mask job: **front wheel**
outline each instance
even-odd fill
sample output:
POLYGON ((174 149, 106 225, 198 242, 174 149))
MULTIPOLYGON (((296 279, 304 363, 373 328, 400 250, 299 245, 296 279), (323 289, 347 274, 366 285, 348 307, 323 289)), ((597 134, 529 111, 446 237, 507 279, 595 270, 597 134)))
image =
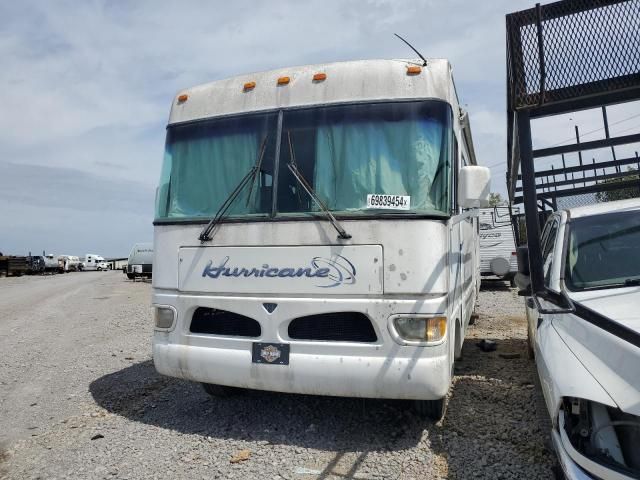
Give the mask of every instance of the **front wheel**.
POLYGON ((423 418, 428 418, 436 422, 440 420, 444 417, 446 401, 445 397, 435 400, 414 400, 414 409, 419 416, 423 418))
POLYGON ((206 393, 214 397, 222 398, 232 396, 242 392, 243 389, 236 387, 232 387, 214 384, 202 383, 202 386, 206 393))

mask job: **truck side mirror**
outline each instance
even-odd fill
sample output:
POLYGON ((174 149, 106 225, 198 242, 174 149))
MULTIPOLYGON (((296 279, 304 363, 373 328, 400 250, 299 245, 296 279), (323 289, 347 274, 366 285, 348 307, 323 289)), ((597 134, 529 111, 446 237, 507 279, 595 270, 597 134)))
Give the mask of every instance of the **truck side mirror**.
POLYGON ((514 281, 519 290, 518 293, 519 296, 531 296, 530 274, 529 261, 528 246, 519 246, 516 251, 518 267, 518 271, 514 277, 514 281))
POLYGON ((478 208, 489 206, 488 200, 490 188, 490 182, 491 178, 490 171, 487 167, 477 166, 464 166, 459 170, 458 185, 458 205, 462 208, 478 208))

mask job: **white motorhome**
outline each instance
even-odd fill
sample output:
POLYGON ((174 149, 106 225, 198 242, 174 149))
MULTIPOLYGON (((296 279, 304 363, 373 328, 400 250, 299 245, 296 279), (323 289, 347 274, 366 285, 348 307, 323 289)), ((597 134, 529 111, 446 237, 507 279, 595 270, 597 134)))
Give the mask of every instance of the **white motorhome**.
POLYGON ((108 264, 102 256, 94 254, 86 254, 82 262, 82 266, 83 270, 90 271, 104 271, 108 269, 108 264))
MULTIPOLYGON (((494 207, 480 209, 479 223, 480 249, 480 271, 482 276, 496 276, 503 279, 512 281, 517 271, 516 245, 513 227, 511 221, 511 213, 508 206, 496 206, 494 207)), ((518 209, 514 208, 517 214, 518 209)))
POLYGON ((234 387, 309 394, 414 400, 419 412, 437 419, 444 414, 444 399, 451 382, 454 359, 459 356, 479 288, 478 207, 487 205, 489 170, 477 166, 468 119, 458 100, 448 60, 438 59, 426 63, 404 60, 372 60, 294 67, 236 77, 184 90, 173 101, 168 125, 165 155, 157 197, 154 237, 153 303, 155 307, 154 363, 159 373, 202 382, 209 393, 222 394, 234 387))

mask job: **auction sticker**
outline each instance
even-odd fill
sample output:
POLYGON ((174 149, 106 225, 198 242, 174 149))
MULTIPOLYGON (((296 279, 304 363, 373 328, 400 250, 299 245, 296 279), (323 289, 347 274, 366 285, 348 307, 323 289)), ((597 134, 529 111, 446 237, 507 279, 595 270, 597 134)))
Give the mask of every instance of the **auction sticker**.
POLYGON ((385 209, 406 210, 410 210, 410 196, 381 194, 367 194, 367 209, 385 209))

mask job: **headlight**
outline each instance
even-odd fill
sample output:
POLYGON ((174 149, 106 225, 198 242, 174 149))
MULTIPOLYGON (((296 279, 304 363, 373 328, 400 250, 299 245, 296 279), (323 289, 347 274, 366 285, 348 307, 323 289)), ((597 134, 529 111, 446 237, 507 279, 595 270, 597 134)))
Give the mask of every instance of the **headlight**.
POLYGON ((175 310, 170 307, 155 307, 155 324, 156 328, 165 329, 169 329, 173 325, 175 317, 175 310))
POLYGON ((433 343, 443 340, 446 334, 447 324, 447 317, 426 317, 405 315, 407 316, 396 316, 393 320, 393 326, 400 338, 407 341, 433 343))

